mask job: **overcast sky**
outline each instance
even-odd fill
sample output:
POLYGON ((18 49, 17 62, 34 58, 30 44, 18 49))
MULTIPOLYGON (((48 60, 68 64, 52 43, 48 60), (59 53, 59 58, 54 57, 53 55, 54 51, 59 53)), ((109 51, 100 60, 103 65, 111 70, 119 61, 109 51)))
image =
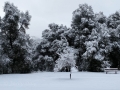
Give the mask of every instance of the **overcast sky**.
MULTIPOLYGON (((92 6, 94 12, 97 13, 101 11, 107 16, 115 12, 116 11, 120 10, 120 0, 8 0, 9 2, 14 3, 14 5, 18 7, 21 11, 26 11, 27 9, 32 17, 30 24, 30 29, 28 30, 27 31, 28 34, 30 34, 30 36, 35 36, 41 38, 42 34, 42 31, 48 28, 48 24, 53 23, 66 25, 66 26, 70 27, 71 22, 72 18, 72 12, 76 9, 77 9, 79 4, 83 4, 86 3, 91 6, 92 6)), ((3 10, 4 2, 7 0, 0 0, 0 13, 2 17, 4 15, 3 10)))

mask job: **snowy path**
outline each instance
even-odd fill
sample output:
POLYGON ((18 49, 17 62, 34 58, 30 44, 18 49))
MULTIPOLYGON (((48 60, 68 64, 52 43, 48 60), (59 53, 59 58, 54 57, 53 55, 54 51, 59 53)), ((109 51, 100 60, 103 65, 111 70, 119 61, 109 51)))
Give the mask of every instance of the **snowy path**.
POLYGON ((38 72, 40 73, 24 74, 12 74, 0 75, 0 90, 120 90, 120 72, 117 74, 113 74, 113 72, 109 74, 101 73, 82 72, 77 72, 72 74, 72 78, 70 81, 69 77, 69 73, 63 72, 38 72))

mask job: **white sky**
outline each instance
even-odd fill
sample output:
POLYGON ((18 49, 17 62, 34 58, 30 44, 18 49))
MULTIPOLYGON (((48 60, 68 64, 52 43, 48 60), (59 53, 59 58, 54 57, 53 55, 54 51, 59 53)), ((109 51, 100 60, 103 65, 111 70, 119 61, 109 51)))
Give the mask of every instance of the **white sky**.
MULTIPOLYGON (((28 30, 27 31, 28 34, 30 34, 30 36, 35 36, 41 38, 42 34, 42 31, 48 28, 48 24, 53 23, 66 25, 66 26, 70 27, 71 22, 72 18, 72 12, 76 9, 77 9, 79 4, 83 4, 86 3, 91 6, 92 6, 94 12, 96 13, 101 11, 107 16, 113 13, 118 10, 120 10, 120 0, 8 0, 9 2, 14 3, 14 5, 18 7, 21 11, 26 11, 27 9, 32 17, 30 24, 30 29, 28 30)), ((3 10, 4 2, 7 0, 0 0, 0 16, 2 16, 4 15, 3 10)))

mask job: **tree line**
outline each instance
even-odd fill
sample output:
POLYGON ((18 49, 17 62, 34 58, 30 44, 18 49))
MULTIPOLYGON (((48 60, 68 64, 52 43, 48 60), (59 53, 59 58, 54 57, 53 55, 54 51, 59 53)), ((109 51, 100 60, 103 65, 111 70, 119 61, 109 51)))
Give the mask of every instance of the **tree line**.
POLYGON ((80 71, 87 71, 98 72, 103 71, 104 68, 109 67, 120 68, 120 12, 118 11, 112 14, 107 17, 102 13, 104 12, 94 13, 92 7, 87 4, 80 4, 78 8, 72 13, 72 18, 71 27, 69 27, 69 28, 64 25, 60 25, 53 23, 52 23, 48 25, 49 29, 45 29, 42 33, 42 39, 36 42, 37 41, 33 39, 27 34, 26 33, 26 29, 28 29, 30 24, 31 16, 28 11, 24 12, 21 12, 15 5, 8 2, 6 2, 4 6, 4 12, 5 14, 3 18, 0 18, 0 72, 1 74, 10 73, 29 73, 33 71, 70 71, 71 66, 72 67, 76 67, 80 71))

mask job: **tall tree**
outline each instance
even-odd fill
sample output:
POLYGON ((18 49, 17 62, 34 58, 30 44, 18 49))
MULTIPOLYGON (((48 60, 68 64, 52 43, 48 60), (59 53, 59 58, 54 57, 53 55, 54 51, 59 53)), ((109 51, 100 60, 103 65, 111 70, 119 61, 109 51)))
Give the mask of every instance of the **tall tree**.
POLYGON ((73 12, 72 23, 71 25, 73 30, 74 30, 75 37, 74 38, 74 47, 78 49, 78 58, 76 62, 77 65, 79 70, 83 70, 82 69, 81 65, 83 61, 82 56, 82 55, 86 50, 85 44, 84 44, 86 40, 89 40, 88 37, 92 31, 92 30, 95 26, 94 17, 94 13, 91 6, 89 6, 86 4, 80 4, 78 9, 77 9, 73 12))
POLYGON ((11 72, 14 73, 22 73, 31 71, 29 70, 28 69, 29 65, 27 65, 28 63, 27 64, 28 49, 27 47, 29 46, 28 41, 29 43, 29 39, 25 32, 25 29, 28 28, 29 22, 31 17, 28 12, 24 13, 21 13, 16 6, 13 6, 15 5, 8 2, 6 2, 4 6, 4 8, 5 16, 2 18, 1 23, 1 28, 2 38, 4 38, 4 41, 2 43, 3 52, 10 58, 11 72))

